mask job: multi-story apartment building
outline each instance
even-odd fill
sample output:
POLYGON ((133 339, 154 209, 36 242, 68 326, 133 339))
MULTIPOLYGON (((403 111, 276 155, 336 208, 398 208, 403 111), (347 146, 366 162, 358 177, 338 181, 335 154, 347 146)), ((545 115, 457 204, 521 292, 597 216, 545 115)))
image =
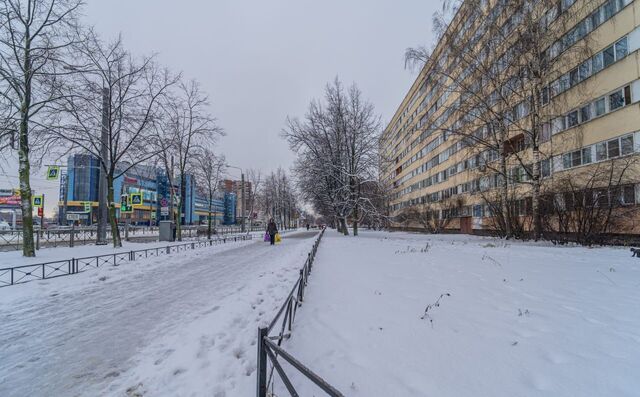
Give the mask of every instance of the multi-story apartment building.
POLYGON ((640 0, 474 0, 465 0, 451 21, 381 137, 381 177, 390 188, 389 209, 397 227, 418 228, 428 220, 438 227, 465 232, 487 233, 503 229, 506 218, 530 232, 543 223, 553 231, 571 232, 571 226, 562 227, 563 217, 558 210, 571 211, 578 207, 598 208, 597 216, 608 215, 601 208, 611 207, 623 222, 608 232, 638 234, 640 218, 634 209, 640 202, 640 163, 636 164, 640 145, 640 0))

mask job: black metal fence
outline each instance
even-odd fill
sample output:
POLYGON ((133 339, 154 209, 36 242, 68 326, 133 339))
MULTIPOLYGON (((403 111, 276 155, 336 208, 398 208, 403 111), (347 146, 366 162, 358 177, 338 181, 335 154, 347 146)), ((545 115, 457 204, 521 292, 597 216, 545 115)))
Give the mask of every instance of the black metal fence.
POLYGON ((204 247, 239 241, 252 240, 252 234, 243 234, 236 236, 223 237, 216 239, 195 241, 181 244, 160 247, 87 257, 67 259, 42 263, 12 267, 0 268, 0 288, 32 281, 48 279, 76 274, 90 269, 108 265, 118 266, 124 263, 151 257, 157 257, 204 247))
MULTIPOLYGON (((36 249, 63 246, 72 247, 76 245, 84 245, 96 243, 97 238, 97 231, 96 227, 79 227, 75 228, 54 228, 34 231, 34 237, 36 241, 36 249)), ((122 239, 136 241, 151 241, 156 240, 159 235, 159 228, 155 226, 121 226, 120 231, 122 239)), ((23 230, 0 230, 0 251, 10 251, 21 250, 23 243, 23 230)), ((207 226, 182 226, 183 238, 206 238, 207 230, 207 226)), ((215 235, 223 235, 228 234, 241 233, 241 226, 219 226, 215 228, 215 235)), ((264 227, 254 226, 250 227, 246 226, 245 231, 251 232, 262 231, 264 227)), ((107 231, 107 240, 111 240, 111 232, 109 228, 107 231)))
POLYGON ((342 393, 337 390, 308 368, 281 347, 282 341, 291 337, 292 326, 297 310, 301 306, 304 299, 304 293, 317 251, 325 230, 323 229, 320 233, 300 272, 300 275, 287 298, 275 317, 267 327, 262 327, 258 329, 257 384, 257 397, 267 397, 267 392, 271 386, 273 396, 274 379, 274 369, 292 397, 299 396, 277 357, 280 357, 321 389, 328 395, 334 397, 345 397, 342 393), (279 333, 275 335, 270 335, 277 325, 279 333))

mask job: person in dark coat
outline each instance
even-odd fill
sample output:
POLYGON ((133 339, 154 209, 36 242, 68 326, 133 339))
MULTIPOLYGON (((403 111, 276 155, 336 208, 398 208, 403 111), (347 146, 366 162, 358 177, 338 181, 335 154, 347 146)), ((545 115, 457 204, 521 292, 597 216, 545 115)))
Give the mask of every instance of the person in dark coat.
POLYGON ((275 245, 275 237, 278 232, 277 226, 274 220, 270 218, 270 220, 267 227, 267 233, 269 234, 270 238, 270 243, 271 245, 275 245))

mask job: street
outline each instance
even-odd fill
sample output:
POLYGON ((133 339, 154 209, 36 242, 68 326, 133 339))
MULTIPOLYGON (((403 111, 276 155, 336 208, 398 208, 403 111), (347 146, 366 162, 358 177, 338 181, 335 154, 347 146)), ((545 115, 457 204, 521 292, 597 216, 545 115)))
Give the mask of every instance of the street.
MULTIPOLYGON (((306 232, 286 236, 282 244, 273 248, 260 241, 214 254, 208 248, 194 251, 186 255, 162 258, 142 271, 135 271, 136 263, 111 270, 131 272, 127 277, 121 277, 69 291, 56 287, 57 280, 49 280, 45 293, 35 293, 17 301, 3 298, 22 286, 10 287, 0 292, 0 381, 0 396, 91 396, 105 393, 99 391, 116 380, 113 392, 121 395, 130 385, 119 385, 127 371, 143 359, 135 357, 157 339, 176 332, 194 321, 212 314, 231 316, 239 315, 231 305, 225 315, 225 304, 241 300, 243 290, 252 297, 256 294, 269 297, 269 306, 259 312, 243 306, 236 310, 247 310, 258 318, 235 325, 246 330, 237 330, 236 334, 254 335, 258 321, 266 321, 297 275, 295 269, 301 266, 316 233, 306 232), (274 277, 263 277, 273 274, 279 282, 269 281, 274 277)), ((215 335, 223 330, 211 328, 200 330, 204 334, 215 335)), ((223 327, 223 321, 217 321, 216 326, 223 327)), ((251 351, 247 363, 254 359, 251 351)), ((178 344, 191 342, 179 339, 178 344)), ((210 372, 211 379, 217 374, 210 372)))

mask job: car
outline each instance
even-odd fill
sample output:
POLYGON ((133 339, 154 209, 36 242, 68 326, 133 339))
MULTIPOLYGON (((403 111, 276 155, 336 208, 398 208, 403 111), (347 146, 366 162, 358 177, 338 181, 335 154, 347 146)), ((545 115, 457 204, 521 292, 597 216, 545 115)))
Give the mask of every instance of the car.
POLYGON ((10 224, 8 222, 4 221, 0 221, 0 230, 11 230, 12 228, 10 224))

